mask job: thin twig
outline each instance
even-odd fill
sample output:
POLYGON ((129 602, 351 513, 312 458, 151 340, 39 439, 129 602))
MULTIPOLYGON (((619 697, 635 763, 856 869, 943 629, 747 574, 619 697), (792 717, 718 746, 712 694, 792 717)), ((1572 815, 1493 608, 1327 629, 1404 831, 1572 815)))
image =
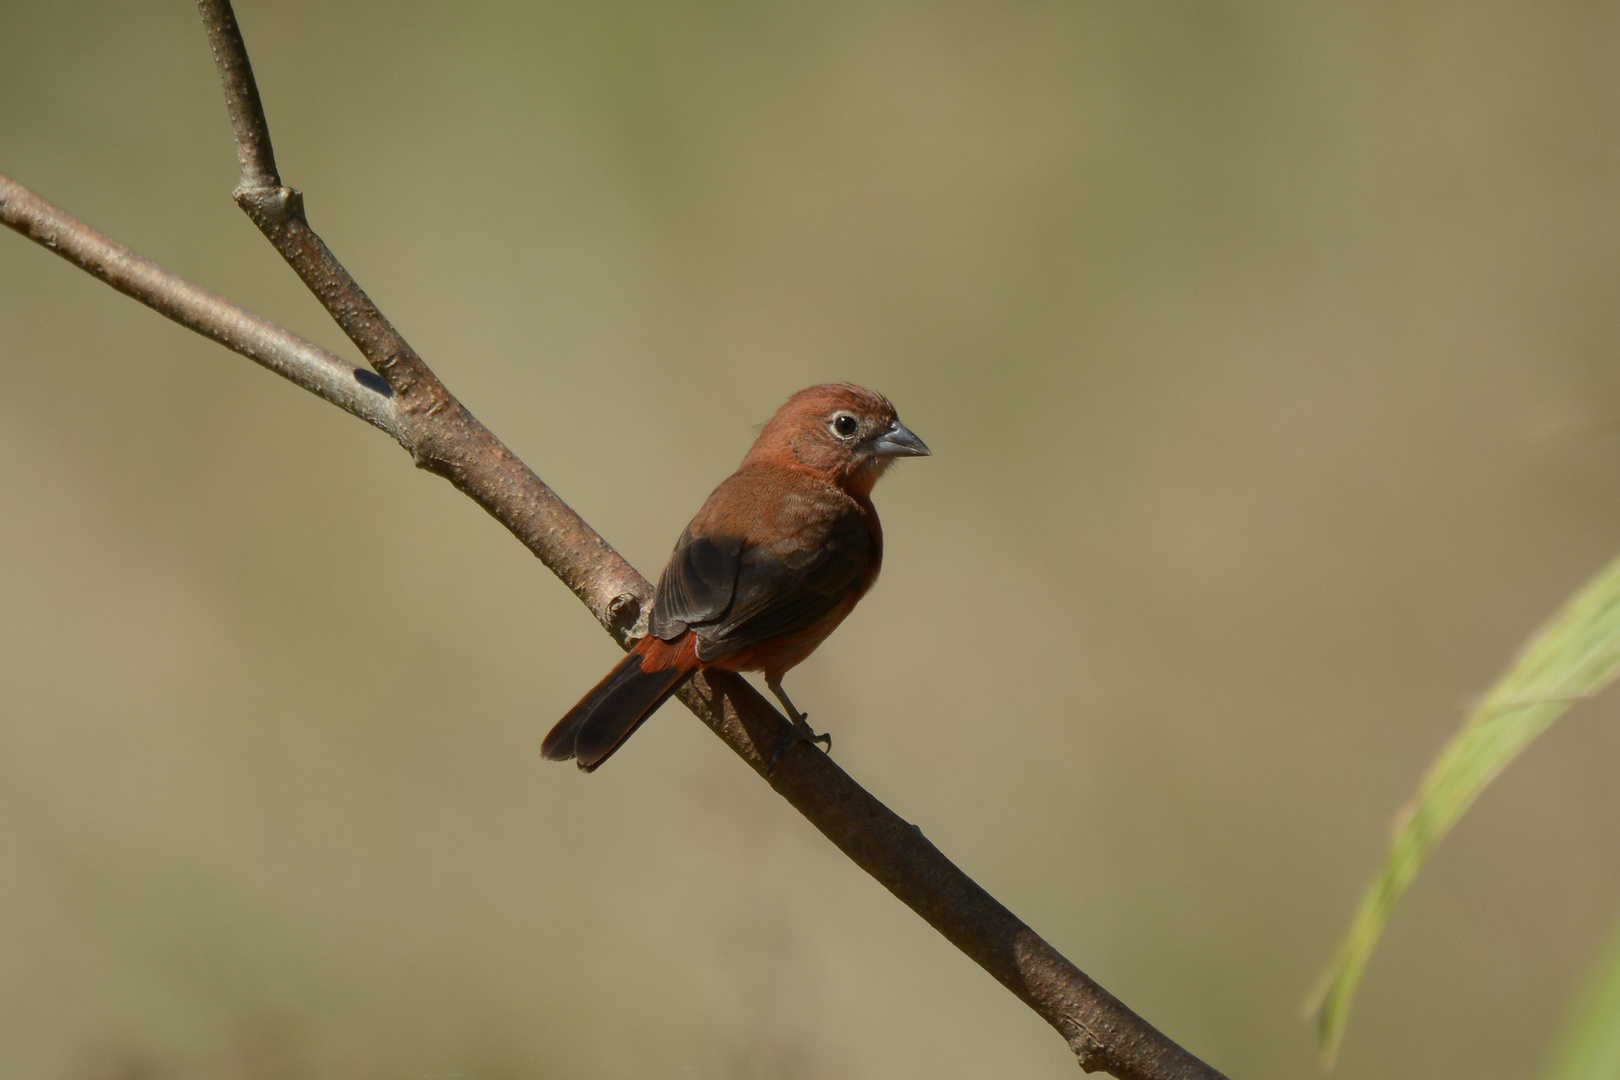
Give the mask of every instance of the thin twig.
POLYGON ((216 65, 222 77, 227 107, 231 117, 242 176, 242 187, 250 190, 281 187, 281 183, 269 134, 268 125, 243 38, 230 5, 200 5, 216 65))
MULTIPOLYGON (((154 266, 9 182, 0 185, 0 219, 126 293, 200 333, 214 338, 390 432, 423 468, 444 476, 503 523, 581 599, 624 647, 652 590, 649 584, 455 399, 369 300, 305 221, 300 195, 281 184, 244 44, 227 0, 199 0, 231 111, 244 176, 235 197, 386 381, 392 396, 377 392, 347 363, 154 266), (386 424, 354 405, 332 388, 344 380, 367 391, 360 401, 384 402, 386 424)), ((1182 1049, 1101 988, 956 867, 912 826, 871 796, 820 750, 796 743, 768 775, 765 766, 793 730, 787 721, 739 676, 710 671, 695 676, 677 696, 838 847, 1063 1034, 1086 1072, 1104 1070, 1123 1080, 1220 1080, 1220 1074, 1182 1049)))
POLYGON ((267 122, 242 35, 229 0, 197 0, 221 78, 235 136, 242 177, 232 196, 291 266, 371 364, 402 399, 401 408, 432 413, 455 402, 423 360, 381 313, 307 222, 301 192, 283 185, 276 167, 267 122))
POLYGON ((395 436, 401 438, 391 390, 377 376, 264 319, 222 297, 163 268, 76 219, 8 177, 0 173, 0 221, 125 294, 137 299, 178 323, 216 341, 395 436))
POLYGON ((242 175, 233 197, 313 293, 394 393, 401 441, 419 467, 446 478, 505 525, 574 591, 624 647, 652 588, 604 540, 456 400, 375 305, 307 223, 301 193, 281 184, 262 107, 243 38, 228 0, 199 0, 198 5, 219 70, 235 134, 242 175))

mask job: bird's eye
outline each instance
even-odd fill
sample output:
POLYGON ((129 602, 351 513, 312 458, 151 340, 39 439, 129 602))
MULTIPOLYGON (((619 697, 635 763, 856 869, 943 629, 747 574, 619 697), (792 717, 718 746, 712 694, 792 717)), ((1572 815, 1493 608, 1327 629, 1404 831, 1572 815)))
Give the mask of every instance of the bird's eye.
POLYGON ((848 438, 853 436, 858 428, 858 422, 855 417, 846 413, 837 415, 832 422, 833 431, 841 438, 848 438))

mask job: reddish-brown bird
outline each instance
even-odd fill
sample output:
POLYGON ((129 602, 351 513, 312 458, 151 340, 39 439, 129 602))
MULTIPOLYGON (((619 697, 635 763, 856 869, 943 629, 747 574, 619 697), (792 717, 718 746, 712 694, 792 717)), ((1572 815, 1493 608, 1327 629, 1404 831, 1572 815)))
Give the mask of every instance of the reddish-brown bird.
POLYGON ((781 688, 783 674, 804 660, 843 620, 875 581, 882 561, 882 532, 870 495, 875 482, 897 457, 929 455, 928 447, 899 421, 894 407, 883 396, 849 383, 812 386, 793 395, 764 426, 738 470, 713 492, 679 539, 656 588, 646 637, 550 731, 542 746, 542 757, 554 760, 573 758, 584 771, 597 769, 685 680, 698 670, 760 671, 803 739, 831 742, 815 734, 781 688))

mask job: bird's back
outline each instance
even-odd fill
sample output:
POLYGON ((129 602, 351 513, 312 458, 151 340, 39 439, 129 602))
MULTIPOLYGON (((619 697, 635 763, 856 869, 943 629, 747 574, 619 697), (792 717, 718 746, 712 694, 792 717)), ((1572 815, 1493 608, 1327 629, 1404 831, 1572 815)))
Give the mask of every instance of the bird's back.
POLYGON ((706 663, 735 670, 784 671, 800 662, 848 613, 874 582, 881 564, 881 533, 873 505, 806 471, 751 461, 718 486, 683 534, 659 583, 651 617, 652 632, 669 640, 690 629, 696 634, 698 657, 706 663))

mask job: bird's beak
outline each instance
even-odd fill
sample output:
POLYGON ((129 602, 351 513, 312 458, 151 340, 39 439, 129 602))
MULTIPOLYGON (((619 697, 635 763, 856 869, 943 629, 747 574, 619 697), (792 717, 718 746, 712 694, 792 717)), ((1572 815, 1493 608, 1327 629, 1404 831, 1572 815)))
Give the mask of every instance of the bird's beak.
POLYGON ((930 456, 930 450, 922 440, 896 419, 888 428, 877 436, 871 443, 871 452, 877 457, 930 456))

